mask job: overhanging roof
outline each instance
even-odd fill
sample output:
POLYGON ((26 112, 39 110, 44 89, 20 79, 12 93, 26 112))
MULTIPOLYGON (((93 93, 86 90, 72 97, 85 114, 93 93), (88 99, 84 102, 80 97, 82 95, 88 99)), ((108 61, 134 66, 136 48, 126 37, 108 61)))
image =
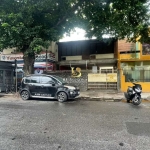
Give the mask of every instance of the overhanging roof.
POLYGON ((72 65, 83 65, 88 64, 86 65, 91 64, 91 65, 95 64, 93 65, 100 64, 116 64, 117 63, 117 59, 112 58, 114 59, 109 58, 107 59, 101 59, 95 60, 97 59, 93 60, 75 60, 69 61, 65 60, 67 61, 61 61, 57 63, 61 66, 67 66, 71 64, 72 65))

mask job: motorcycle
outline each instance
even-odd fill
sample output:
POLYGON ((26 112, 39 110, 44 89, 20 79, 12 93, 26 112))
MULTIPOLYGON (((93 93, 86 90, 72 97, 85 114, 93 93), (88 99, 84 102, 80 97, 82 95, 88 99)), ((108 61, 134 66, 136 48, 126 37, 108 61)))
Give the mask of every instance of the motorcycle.
POLYGON ((139 105, 141 102, 142 101, 141 96, 142 89, 141 85, 129 80, 134 86, 130 87, 131 86, 128 87, 127 92, 124 93, 126 99, 129 104, 130 102, 130 101, 135 105, 139 105))

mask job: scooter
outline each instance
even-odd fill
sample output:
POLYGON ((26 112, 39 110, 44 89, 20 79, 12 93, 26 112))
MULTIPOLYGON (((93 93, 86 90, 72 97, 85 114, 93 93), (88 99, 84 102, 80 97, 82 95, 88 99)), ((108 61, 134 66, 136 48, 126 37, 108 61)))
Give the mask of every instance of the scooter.
POLYGON ((135 85, 131 87, 130 86, 128 87, 127 92, 124 93, 126 99, 129 104, 130 102, 130 101, 135 105, 139 105, 141 102, 142 101, 141 96, 142 88, 140 84, 135 84, 137 83, 130 81, 132 80, 128 80, 133 84, 135 85))

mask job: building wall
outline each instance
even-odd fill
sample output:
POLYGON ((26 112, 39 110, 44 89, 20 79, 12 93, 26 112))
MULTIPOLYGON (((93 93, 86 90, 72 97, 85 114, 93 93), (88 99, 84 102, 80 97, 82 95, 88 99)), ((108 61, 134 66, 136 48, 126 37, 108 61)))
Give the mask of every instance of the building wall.
POLYGON ((60 71, 56 72, 48 72, 47 74, 60 76, 61 77, 70 84, 71 84, 75 85, 79 87, 81 91, 86 91, 87 90, 88 82, 87 80, 88 76, 88 72, 82 72, 82 76, 78 78, 75 78, 71 77, 71 71, 65 72, 67 71, 60 71))
MULTIPOLYGON (((16 49, 17 48, 6 48, 8 49, 4 49, 0 54, 1 55, 10 55, 11 56, 12 54, 13 58, 16 54, 16 56, 20 55, 21 57, 22 53, 21 52, 17 52, 16 49)), ((48 53, 51 52, 55 54, 55 58, 57 62, 58 60, 58 46, 56 42, 51 42, 51 44, 47 50, 48 53)), ((44 53, 46 50, 47 49, 43 49, 44 53)), ((0 59, 1 61, 1 56, 0 59)))
POLYGON ((109 42, 111 43, 105 42, 104 42, 96 40, 84 40, 82 41, 77 41, 63 42, 59 42, 58 45, 58 60, 61 61, 63 56, 82 56, 83 61, 85 59, 90 59, 90 55, 95 54, 114 54, 114 47, 115 41, 109 42))
POLYGON ((3 54, 13 54, 16 49, 17 48, 6 48, 8 49, 4 49, 2 53, 3 54))
POLYGON ((120 83, 121 91, 125 92, 127 90, 128 86, 132 86, 132 83, 129 82, 128 79, 134 79, 138 81, 138 83, 142 85, 143 92, 150 92, 150 53, 150 45, 148 45, 144 43, 142 44, 138 42, 134 43, 127 43, 124 41, 118 41, 118 68, 120 72, 120 83), (124 52, 126 53, 121 53, 124 52))
POLYGON ((126 41, 126 39, 122 40, 118 40, 118 47, 117 45, 118 49, 118 52, 124 51, 128 51, 135 50, 135 43, 130 42, 130 43, 126 41))
MULTIPOLYGON (((3 61, 11 61, 13 62, 16 58, 17 62, 17 66, 22 68, 24 64, 23 61, 23 54, 18 52, 17 53, 15 48, 7 48, 9 49, 4 49, 3 52, 0 53, 0 60, 3 61)), ((58 47, 56 43, 57 42, 51 42, 51 44, 47 50, 47 70, 53 70, 57 67, 55 67, 55 63, 58 59, 58 47)), ((46 68, 46 49, 42 49, 44 50, 38 55, 37 56, 35 60, 34 68, 39 68, 43 70, 46 68)))

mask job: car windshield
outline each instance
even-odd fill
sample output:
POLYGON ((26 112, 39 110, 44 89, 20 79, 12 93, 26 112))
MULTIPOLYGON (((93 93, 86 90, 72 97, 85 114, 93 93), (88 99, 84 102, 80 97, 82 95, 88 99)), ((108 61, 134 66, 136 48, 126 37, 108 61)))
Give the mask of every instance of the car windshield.
POLYGON ((54 75, 53 76, 54 78, 58 80, 63 84, 69 84, 67 82, 63 80, 64 79, 58 76, 54 75))

